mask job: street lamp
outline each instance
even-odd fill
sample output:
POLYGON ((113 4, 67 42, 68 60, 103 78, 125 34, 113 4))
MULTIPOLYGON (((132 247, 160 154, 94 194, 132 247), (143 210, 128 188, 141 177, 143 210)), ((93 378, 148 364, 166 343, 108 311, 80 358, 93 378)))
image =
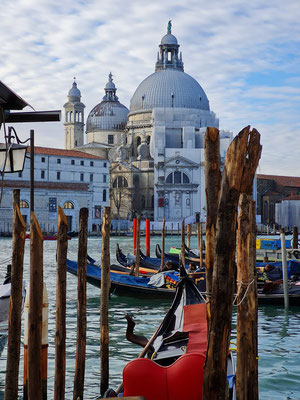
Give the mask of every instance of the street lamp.
POLYGON ((7 137, 5 134, 5 144, 0 145, 0 171, 3 173, 12 173, 19 172, 23 171, 26 157, 30 159, 30 211, 34 211, 34 130, 30 130, 30 137, 24 141, 20 140, 14 128, 9 126, 7 137), (26 156, 28 146, 23 144, 30 142, 30 156, 26 156), (13 141, 16 140, 16 143, 13 141))
POLYGON ((0 145, 0 171, 7 173, 13 173, 23 171, 24 167, 26 153, 28 146, 20 144, 17 139, 17 143, 12 142, 11 129, 9 127, 9 134, 7 138, 9 140, 5 143, 0 145))

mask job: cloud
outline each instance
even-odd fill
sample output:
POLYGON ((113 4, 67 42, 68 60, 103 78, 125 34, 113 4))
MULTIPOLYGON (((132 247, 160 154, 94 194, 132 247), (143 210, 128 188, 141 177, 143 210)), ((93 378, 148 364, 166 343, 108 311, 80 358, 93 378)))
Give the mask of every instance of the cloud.
MULTIPOLYGON (((178 0, 154 1, 136 0, 125 2, 104 0, 100 3, 95 0, 82 1, 34 0, 3 0, 0 15, 1 20, 0 33, 2 40, 0 51, 0 79, 38 110, 49 109, 62 109, 75 76, 86 107, 86 115, 102 98, 109 71, 113 73, 120 101, 128 107, 132 96, 139 83, 153 72, 159 43, 166 30, 168 20, 172 19, 174 33, 180 43, 186 72, 193 76, 201 85, 209 98, 211 108, 220 119, 220 127, 237 133, 247 124, 254 126, 262 133, 263 151, 259 172, 288 175, 300 175, 299 141, 300 129, 298 120, 300 101, 299 53, 300 35, 300 9, 298 0, 285 1, 283 12, 280 0, 269 2, 257 0, 246 3, 240 0, 215 1, 208 3, 201 0, 187 0, 184 4, 178 0)), ((64 147, 64 130, 63 121, 59 124, 53 123, 17 126, 23 136, 32 128, 36 129, 36 145, 64 147)))

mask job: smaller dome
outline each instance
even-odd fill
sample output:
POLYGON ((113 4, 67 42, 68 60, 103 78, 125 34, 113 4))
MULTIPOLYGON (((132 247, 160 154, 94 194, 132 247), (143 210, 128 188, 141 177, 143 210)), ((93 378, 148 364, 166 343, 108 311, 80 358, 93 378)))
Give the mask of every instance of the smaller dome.
POLYGON ((122 131, 125 129, 127 121, 127 117, 129 110, 122 104, 118 101, 103 101, 94 107, 91 111, 87 119, 86 128, 86 132, 101 131, 101 130, 108 131, 112 130, 115 131, 122 131))
POLYGON ((176 38, 173 34, 169 33, 165 34, 161 40, 161 45, 178 45, 177 39, 176 38))
POLYGON ((115 84, 111 81, 107 82, 107 83, 105 87, 105 89, 115 89, 115 84))
POLYGON ((77 84, 75 80, 74 81, 72 87, 69 91, 68 94, 69 97, 73 99, 69 99, 72 101, 73 100, 77 100, 73 98, 78 98, 79 101, 81 97, 81 93, 80 91, 77 87, 77 84))

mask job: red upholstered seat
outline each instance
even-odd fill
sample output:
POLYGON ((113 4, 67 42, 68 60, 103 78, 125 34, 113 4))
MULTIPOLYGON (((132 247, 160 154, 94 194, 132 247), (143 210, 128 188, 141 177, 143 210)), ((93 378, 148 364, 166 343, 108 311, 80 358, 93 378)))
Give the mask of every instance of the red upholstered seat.
POLYGON ((202 400, 203 373, 203 369, 205 358, 204 354, 190 353, 182 356, 170 366, 166 367, 160 366, 154 362, 148 359, 141 358, 133 360, 126 365, 123 371, 124 396, 142 396, 147 400, 202 400))

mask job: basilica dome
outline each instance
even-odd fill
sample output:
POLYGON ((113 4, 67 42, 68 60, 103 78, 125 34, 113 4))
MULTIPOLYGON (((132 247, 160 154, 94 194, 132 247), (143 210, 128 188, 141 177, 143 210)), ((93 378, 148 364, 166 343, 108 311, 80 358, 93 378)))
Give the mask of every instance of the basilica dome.
POLYGON ((136 90, 130 102, 130 114, 145 110, 149 111, 155 108, 182 108, 197 109, 209 111, 209 101, 203 89, 196 80, 184 72, 182 54, 178 52, 180 47, 175 36, 171 32, 171 21, 169 21, 167 33, 163 37, 159 46, 160 50, 157 59, 155 67, 155 72, 142 81, 136 90))
POLYGON ((182 71, 174 69, 164 69, 155 72, 144 80, 137 88, 131 100, 130 107, 130 112, 134 112, 142 110, 151 110, 156 107, 188 108, 205 110, 209 111, 209 103, 205 92, 195 79, 182 71))
POLYGON ((86 126, 86 133, 105 130, 106 131, 124 131, 127 121, 127 117, 129 110, 122 104, 118 101, 118 97, 116 95, 116 89, 115 85, 112 80, 112 75, 110 72, 109 76, 109 80, 105 87, 105 95, 103 98, 102 102, 95 106, 91 111, 87 119, 86 126))

